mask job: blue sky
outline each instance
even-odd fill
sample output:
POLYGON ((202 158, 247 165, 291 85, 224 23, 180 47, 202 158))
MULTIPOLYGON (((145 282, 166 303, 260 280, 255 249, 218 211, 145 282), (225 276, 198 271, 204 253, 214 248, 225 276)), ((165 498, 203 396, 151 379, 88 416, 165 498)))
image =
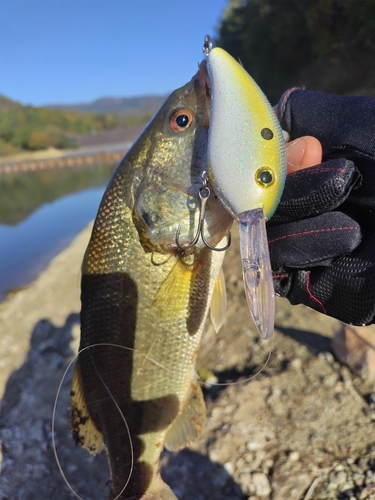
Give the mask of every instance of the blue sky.
POLYGON ((44 104, 89 102, 100 97, 112 96, 117 97, 151 94, 165 94, 186 83, 196 71, 197 63, 203 59, 202 48, 204 35, 209 34, 214 37, 221 17, 230 0, 0 0, 0 93, 25 104, 40 105, 44 104))

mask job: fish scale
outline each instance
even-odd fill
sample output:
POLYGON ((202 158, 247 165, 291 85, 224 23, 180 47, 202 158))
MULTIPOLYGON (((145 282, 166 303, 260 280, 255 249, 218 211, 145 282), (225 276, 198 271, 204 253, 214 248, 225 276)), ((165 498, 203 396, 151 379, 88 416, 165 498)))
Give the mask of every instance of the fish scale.
MULTIPOLYGON (((103 239, 99 238, 100 251, 106 260, 106 266, 99 266, 92 262, 91 255, 96 256, 97 252, 96 243, 88 250, 87 259, 89 263, 90 274, 107 274, 113 272, 127 272, 135 283, 142 282, 143 287, 138 289, 139 301, 142 306, 137 313, 137 333, 134 346, 135 351, 152 358, 158 365, 151 362, 146 363, 144 358, 136 357, 133 363, 133 372, 147 379, 153 387, 146 387, 142 379, 137 383, 133 381, 131 394, 133 399, 142 401, 151 397, 156 393, 160 396, 169 394, 172 389, 181 400, 185 392, 186 374, 181 368, 180 358, 188 359, 197 347, 197 341, 200 331, 196 335, 190 336, 187 332, 184 336, 176 338, 165 334, 169 331, 186 331, 186 311, 182 310, 177 321, 169 321, 166 317, 162 324, 158 324, 158 319, 153 311, 153 307, 155 296, 154 290, 158 290, 165 279, 170 273, 179 256, 172 255, 163 267, 155 267, 152 263, 150 254, 143 253, 139 245, 134 244, 122 256, 121 247, 116 249, 103 247, 103 239), (159 365, 163 366, 172 377, 160 376, 161 369, 159 365), (154 328, 150 329, 150 323, 155 324, 154 328), (178 365, 180 369, 176 371, 178 365)), ((135 242, 138 235, 133 225, 124 225, 126 229, 125 238, 135 242)), ((112 216, 104 205, 103 209, 107 227, 112 216)), ((122 220, 131 220, 131 213, 129 209, 123 215, 122 220)), ((112 213, 117 213, 116 206, 112 213)))

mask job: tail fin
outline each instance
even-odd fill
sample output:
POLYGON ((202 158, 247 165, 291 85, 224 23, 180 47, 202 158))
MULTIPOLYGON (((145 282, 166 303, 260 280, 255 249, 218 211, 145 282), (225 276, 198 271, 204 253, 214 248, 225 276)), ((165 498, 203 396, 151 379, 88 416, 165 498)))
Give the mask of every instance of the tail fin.
POLYGON ((140 500, 178 500, 174 493, 166 483, 162 482, 163 483, 161 489, 158 490, 151 493, 146 493, 142 496, 140 500))
MULTIPOLYGON (((158 474, 151 483, 149 487, 145 493, 140 496, 136 494, 132 495, 126 492, 126 489, 119 498, 120 499, 143 500, 179 500, 169 486, 164 482, 159 474, 158 474)), ((112 491, 112 495, 110 495, 110 500, 114 500, 118 498, 112 491)))
POLYGON ((169 486, 164 482, 159 473, 151 484, 148 490, 139 500, 178 500, 176 496, 169 486))

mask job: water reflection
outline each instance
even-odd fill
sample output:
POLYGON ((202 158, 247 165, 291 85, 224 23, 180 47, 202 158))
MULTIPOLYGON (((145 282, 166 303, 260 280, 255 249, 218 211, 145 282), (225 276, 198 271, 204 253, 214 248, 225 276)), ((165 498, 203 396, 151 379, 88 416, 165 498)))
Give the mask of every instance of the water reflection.
POLYGON ((85 188, 106 183, 114 169, 115 165, 96 165, 88 167, 88 166, 69 168, 64 168, 40 170, 29 172, 17 172, 0 175, 0 224, 15 224, 24 219, 39 207, 45 203, 50 202, 70 193, 79 191, 85 188))
POLYGON ((6 292, 26 285, 35 279, 53 257, 68 245, 73 239, 95 216, 108 179, 115 166, 78 169, 53 170, 20 174, 7 179, 0 177, 0 301, 4 300, 6 292), (81 188, 90 184, 91 187, 81 188), (4 188, 8 185, 8 191, 4 188))

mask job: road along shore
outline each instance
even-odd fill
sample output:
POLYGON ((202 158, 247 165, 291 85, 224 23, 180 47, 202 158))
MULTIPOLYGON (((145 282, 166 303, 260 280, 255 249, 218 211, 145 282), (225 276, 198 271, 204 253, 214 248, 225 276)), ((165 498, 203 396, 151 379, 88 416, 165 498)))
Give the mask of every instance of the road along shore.
POLYGON ((52 148, 42 151, 22 153, 3 158, 0 158, 0 174, 4 174, 14 172, 24 172, 45 169, 61 168, 99 164, 107 164, 119 162, 131 145, 129 142, 118 144, 107 144, 70 150, 59 150, 52 148))

